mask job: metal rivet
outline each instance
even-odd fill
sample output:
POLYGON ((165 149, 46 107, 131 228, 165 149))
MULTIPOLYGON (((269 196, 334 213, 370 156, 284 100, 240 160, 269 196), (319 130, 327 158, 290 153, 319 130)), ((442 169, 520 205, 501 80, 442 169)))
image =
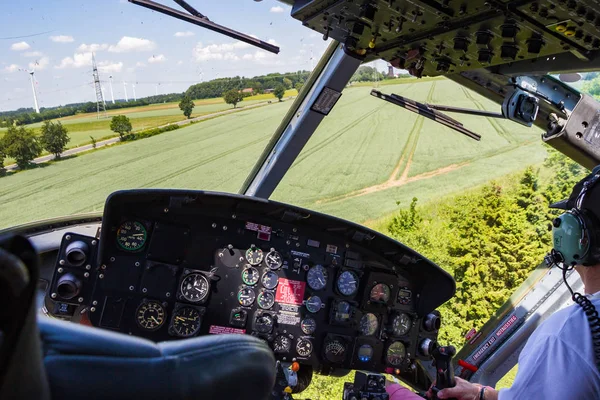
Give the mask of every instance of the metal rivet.
POLYGON ((232 219, 236 219, 237 218, 236 214, 233 214, 232 217, 232 219))
POLYGON ((291 242, 288 240, 286 242, 287 245, 290 245, 291 242))
POLYGON ((90 312, 95 312, 96 310, 96 308, 95 307, 91 307, 90 310, 90 312))
POLYGON ((167 209, 166 207, 164 210, 164 213, 168 213, 169 211, 168 207, 167 209))
MULTIPOLYGON (((143 288, 142 291, 143 293, 147 293, 147 288, 143 288)), ((130 289, 133 290, 133 286, 131 286, 130 289)))
POLYGON ((135 266, 138 267, 140 266, 140 263, 139 262, 135 262, 135 266))
POLYGON ((212 225, 212 228, 216 228, 217 226, 217 224, 216 223, 212 223, 211 227, 212 225))
POLYGON ((85 272, 84 275, 85 278, 88 278, 89 276, 89 272, 85 272))
POLYGON ((115 257, 111 257, 110 260, 112 262, 116 261, 115 260, 115 257))
POLYGON ((300 247, 300 243, 296 243, 296 247, 300 247))
POLYGON ((84 298, 83 297, 79 297, 78 299, 78 303, 79 301, 80 303, 84 301, 84 298))
POLYGON ((71 236, 70 235, 66 235, 65 238, 67 240, 71 240, 71 236))
POLYGON ((63 268, 58 267, 60 268, 57 269, 58 273, 62 273, 63 272, 63 268))
POLYGON ((99 276, 99 279, 103 279, 104 277, 104 275, 103 274, 99 274, 98 278, 99 276))
POLYGON ((93 304, 94 306, 98 304, 99 303, 95 300, 92 302, 92 306, 93 304))
POLYGON ((350 248, 350 245, 348 244, 345 245, 346 248, 350 248))
POLYGON ((91 268, 91 265, 87 264, 89 265, 86 265, 85 269, 88 270, 92 269, 91 268))
POLYGON ((59 263, 60 265, 64 265, 65 264, 65 260, 60 260, 59 263))
POLYGON ((239 260, 240 261, 244 261, 244 257, 240 257, 239 260))
POLYGON ((297 228, 294 227, 293 230, 293 232, 297 232, 297 228))
POLYGON ((96 245, 97 243, 96 239, 95 241, 94 239, 91 243, 92 245, 96 245))
POLYGON ((57 294, 56 293, 52 293, 51 295, 51 299, 52 297, 53 299, 57 297, 57 294))
POLYGON ((223 231, 226 231, 227 230, 227 226, 223 226, 222 230, 223 228, 223 231))
POLYGON ((132 284, 129 288, 130 291, 133 291, 134 290, 134 286, 132 284))
POLYGON ((166 294, 166 297, 170 297, 171 295, 170 291, 169 293, 168 291, 166 294))
POLYGON ((102 265, 101 268, 103 270, 107 269, 106 268, 106 265, 102 265))

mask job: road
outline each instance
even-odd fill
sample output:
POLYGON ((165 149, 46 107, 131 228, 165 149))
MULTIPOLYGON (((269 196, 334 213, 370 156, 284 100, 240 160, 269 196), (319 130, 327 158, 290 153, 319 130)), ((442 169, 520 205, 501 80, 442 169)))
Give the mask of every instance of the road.
MULTIPOLYGON (((224 115, 250 109, 255 108, 269 104, 266 100, 265 102, 258 103, 251 105, 222 111, 204 115, 187 120, 178 121, 174 123, 180 126, 224 115)), ((60 154, 62 158, 94 149, 92 144, 88 144, 80 147, 69 149, 60 154)), ((96 148, 104 147, 119 142, 119 136, 96 142, 96 148)), ((54 159, 54 155, 51 154, 35 158, 32 162, 36 164, 44 163, 54 159)), ((6 171, 16 170, 18 168, 16 164, 12 164, 5 167, 6 171)), ((161 128, 172 124, 168 124, 158 127, 161 128)))

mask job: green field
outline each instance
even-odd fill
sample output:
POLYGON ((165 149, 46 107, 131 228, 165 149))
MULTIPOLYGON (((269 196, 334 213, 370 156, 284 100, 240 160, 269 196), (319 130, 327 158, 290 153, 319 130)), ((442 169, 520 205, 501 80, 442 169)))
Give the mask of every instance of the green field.
MULTIPOLYGON (((347 88, 334 110, 322 123, 274 194, 275 199, 307 207, 359 222, 367 222, 393 212, 397 207, 396 200, 406 206, 415 195, 423 202, 477 185, 543 160, 545 152, 537 131, 510 122, 458 117, 468 127, 484 135, 480 143, 449 129, 370 96, 368 85, 347 88)), ((292 102, 286 101, 209 120, 168 133, 106 149, 8 176, 0 179, 0 228, 35 220, 90 211, 101 211, 107 194, 119 189, 161 187, 201 189, 237 192, 246 176, 292 102)), ((395 85, 382 85, 381 90, 387 93, 396 93, 419 100, 466 107, 499 110, 498 106, 448 80, 439 79, 419 82, 412 80, 395 85)), ((156 110, 140 111, 156 114, 156 110)))

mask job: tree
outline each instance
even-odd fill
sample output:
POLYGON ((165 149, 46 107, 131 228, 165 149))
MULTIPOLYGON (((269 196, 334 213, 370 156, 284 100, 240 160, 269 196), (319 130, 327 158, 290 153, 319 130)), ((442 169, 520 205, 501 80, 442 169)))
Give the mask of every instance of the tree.
POLYGON ((384 79, 384 75, 372 67, 366 66, 361 66, 353 75, 350 80, 350 82, 354 82, 379 81, 384 79))
POLYGON ((274 88, 274 95, 278 98, 280 102, 283 97, 285 93, 285 88, 281 83, 274 88))
POLYGON ((0 146, 6 156, 14 158, 19 168, 23 169, 28 167, 30 162, 41 154, 42 148, 35 134, 31 130, 27 130, 23 127, 18 128, 10 126, 2 139, 0 146))
POLYGON ((185 95, 184 96, 179 104, 179 108, 183 111, 183 113, 186 117, 188 119, 191 117, 192 111, 195 106, 194 102, 192 100, 189 96, 185 95))
POLYGON ((296 82, 295 88, 297 91, 299 93, 303 86, 303 83, 302 82, 298 82, 297 84, 296 82))
POLYGON ((291 89, 293 87, 293 83, 290 79, 286 78, 283 78, 283 85, 284 85, 286 89, 291 89))
POLYGON ((124 134, 129 134, 132 130, 132 126, 130 121, 128 117, 123 115, 117 115, 112 118, 110 126, 110 129, 114 132, 118 133, 122 142, 124 139, 124 134))
POLYGON ((56 123, 49 121, 45 121, 41 130, 40 143, 45 150, 55 155, 55 159, 59 159, 61 154, 65 149, 70 139, 67 129, 58 121, 56 123))
POLYGON ((239 90, 235 89, 231 89, 223 93, 223 97, 225 102, 228 104, 232 104, 234 109, 235 108, 236 108, 237 103, 243 101, 243 95, 239 90))

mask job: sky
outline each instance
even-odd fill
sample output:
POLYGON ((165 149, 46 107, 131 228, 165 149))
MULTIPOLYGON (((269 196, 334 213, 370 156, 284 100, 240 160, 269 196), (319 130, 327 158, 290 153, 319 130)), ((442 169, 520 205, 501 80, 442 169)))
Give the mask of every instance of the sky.
MULTIPOLYGON (((212 21, 280 46, 280 53, 275 55, 222 35, 121 0, 19 0, 4 3, 0 27, 0 111, 33 106, 33 95, 28 72, 35 68, 34 79, 40 107, 49 107, 84 101, 95 101, 92 73, 92 51, 95 55, 106 101, 111 99, 109 76, 112 76, 112 87, 115 98, 133 97, 133 88, 137 98, 163 93, 183 92, 192 84, 221 77, 236 76, 250 77, 273 72, 290 72, 302 69, 308 70, 315 65, 328 44, 321 35, 305 27, 290 16, 291 7, 274 0, 255 1, 249 0, 187 1, 212 21)), ((172 8, 181 9, 175 2, 168 0, 154 0, 172 8)))

